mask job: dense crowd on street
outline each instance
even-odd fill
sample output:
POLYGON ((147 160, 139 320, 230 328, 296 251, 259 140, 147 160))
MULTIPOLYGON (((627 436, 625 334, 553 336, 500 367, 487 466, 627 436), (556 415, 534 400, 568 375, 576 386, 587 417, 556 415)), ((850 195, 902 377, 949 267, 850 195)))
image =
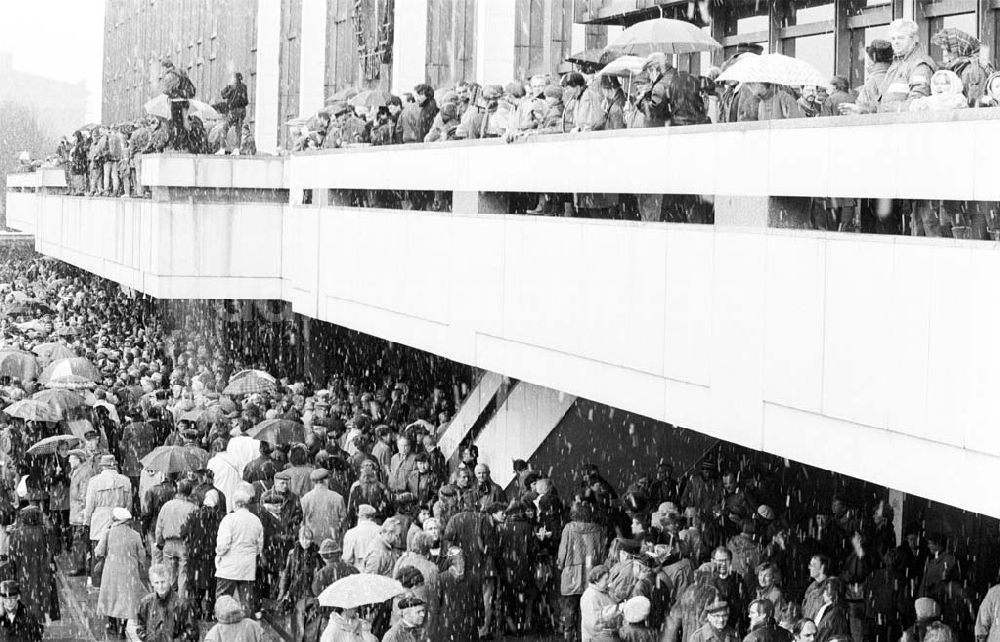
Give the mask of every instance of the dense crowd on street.
POLYGON ((572 641, 679 642, 920 642, 1000 639, 1000 585, 974 606, 954 544, 947 535, 907 523, 898 541, 893 509, 884 496, 872 503, 840 494, 807 499, 790 491, 803 486, 780 470, 755 470, 710 451, 686 473, 676 475, 668 453, 655 471, 635 471, 624 487, 614 488, 595 465, 574 461, 575 487, 558 489, 548 474, 521 460, 513 461, 514 482, 500 487, 474 445, 465 441, 451 458, 436 445, 462 400, 449 384, 371 370, 378 357, 318 381, 264 374, 267 364, 242 362, 219 336, 184 321, 172 333, 135 293, 56 261, 23 259, 0 265, 5 317, 0 322, 0 397, 5 402, 0 438, 0 606, 0 640, 39 640, 46 624, 61 617, 56 562, 99 592, 97 608, 112 636, 129 629, 143 641, 261 641, 261 620, 283 623, 295 641, 467 641, 499 635, 556 634, 572 641), (380 598, 360 598, 386 583, 392 588, 380 598), (32 355, 49 364, 38 374, 32 355))

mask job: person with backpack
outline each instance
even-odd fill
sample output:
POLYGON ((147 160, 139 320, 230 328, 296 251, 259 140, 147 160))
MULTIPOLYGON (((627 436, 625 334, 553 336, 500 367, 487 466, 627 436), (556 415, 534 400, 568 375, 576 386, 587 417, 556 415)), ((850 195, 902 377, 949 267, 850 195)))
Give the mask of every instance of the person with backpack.
POLYGON ((166 59, 162 64, 163 71, 160 81, 160 90, 171 100, 171 120, 173 131, 173 149, 182 150, 187 148, 188 128, 188 116, 189 100, 195 96, 196 90, 193 83, 185 72, 175 67, 172 61, 166 59))

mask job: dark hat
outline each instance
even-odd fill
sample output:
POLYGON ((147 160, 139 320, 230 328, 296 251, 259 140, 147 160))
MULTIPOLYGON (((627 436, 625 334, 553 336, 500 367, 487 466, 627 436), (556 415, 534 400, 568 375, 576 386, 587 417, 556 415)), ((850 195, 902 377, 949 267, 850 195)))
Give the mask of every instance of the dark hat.
POLYGON ((0 583, 0 597, 18 597, 21 593, 19 583, 13 580, 6 580, 1 582, 0 583))
POLYGON ((328 538, 321 543, 319 550, 319 554, 323 557, 332 557, 341 553, 342 551, 342 546, 335 540, 328 538))
POLYGON ((95 429, 90 429, 84 432, 83 437, 86 440, 90 440, 99 438, 99 434, 95 429))
POLYGON ((278 505, 283 504, 284 500, 283 496, 279 493, 274 491, 266 491, 261 497, 261 504, 274 505, 278 505))
POLYGON ((551 98, 562 99, 564 93, 562 88, 557 85, 548 85, 544 90, 544 96, 547 98, 551 98))
POLYGON ((401 506, 409 505, 417 502, 417 496, 412 493, 408 492, 403 492, 398 495, 396 499, 397 504, 401 506))
POLYGON ((638 555, 641 549, 641 541, 634 539, 622 539, 620 542, 620 550, 632 555, 638 555))
POLYGON ((454 497, 458 495, 457 490, 453 485, 447 484, 442 486, 439 490, 439 495, 446 497, 454 497))
POLYGON ((736 45, 736 54, 747 53, 751 53, 759 55, 763 54, 763 46, 759 44, 755 43, 740 43, 736 45))
POLYGON ((325 468, 317 468, 310 473, 310 481, 321 481, 326 479, 329 475, 329 471, 325 468))
POLYGON ((100 457, 99 465, 104 468, 112 468, 117 467, 117 460, 113 455, 107 454, 100 457))
POLYGON ((400 600, 397 607, 401 610, 425 605, 424 601, 418 597, 414 595, 409 595, 404 597, 400 600))
POLYGON ((717 597, 705 607, 705 613, 709 614, 713 613, 728 612, 730 607, 726 601, 717 597))
POLYGON ((711 471, 713 472, 717 470, 715 462, 707 459, 703 459, 699 464, 699 470, 711 471))
POLYGON ((285 470, 280 471, 274 475, 274 480, 281 479, 288 481, 292 480, 289 472, 285 470))

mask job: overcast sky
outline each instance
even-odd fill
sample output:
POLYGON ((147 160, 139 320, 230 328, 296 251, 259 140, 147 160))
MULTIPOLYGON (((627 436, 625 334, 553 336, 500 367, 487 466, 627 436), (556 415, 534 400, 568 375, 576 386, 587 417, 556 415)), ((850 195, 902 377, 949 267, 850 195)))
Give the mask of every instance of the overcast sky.
POLYGON ((10 51, 13 56, 13 67, 18 70, 67 82, 85 82, 89 93, 86 122, 96 121, 100 119, 103 37, 104 0, 0 0, 0 50, 10 51))

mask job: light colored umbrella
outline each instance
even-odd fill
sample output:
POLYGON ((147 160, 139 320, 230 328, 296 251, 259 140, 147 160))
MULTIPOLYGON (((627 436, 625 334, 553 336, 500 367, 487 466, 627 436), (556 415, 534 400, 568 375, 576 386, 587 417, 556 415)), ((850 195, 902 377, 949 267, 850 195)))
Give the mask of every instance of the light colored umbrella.
POLYGON ((645 56, 652 53, 681 54, 695 53, 720 49, 722 46, 696 25, 685 21, 663 18, 658 18, 638 23, 622 31, 609 45, 608 49, 620 49, 626 54, 645 56))
POLYGON ((625 55, 616 59, 609 63, 598 72, 598 75, 607 75, 623 77, 629 77, 642 73, 647 62, 647 58, 631 55, 625 55))
POLYGON ((85 398, 80 394, 71 390, 65 389, 47 389, 34 394, 31 398, 37 401, 48 404, 63 414, 68 410, 74 409, 85 405, 85 398))
POLYGON ((38 361, 34 354, 22 350, 10 349, 4 349, 0 351, 0 375, 8 376, 26 381, 32 380, 38 377, 41 371, 38 361))
POLYGON ((350 87, 336 92, 326 99, 325 103, 338 102, 346 102, 358 94, 358 90, 354 88, 350 87))
MULTIPOLYGON (((171 109, 172 99, 165 94, 161 94, 145 102, 144 107, 146 113, 166 119, 172 118, 171 109)), ((222 117, 211 105, 195 99, 187 99, 189 115, 196 116, 204 120, 216 120, 222 117)))
POLYGON ((573 54, 565 59, 568 62, 580 65, 598 65, 605 53, 606 49, 596 48, 591 48, 573 54))
POLYGON ((47 364, 59 359, 70 358, 77 356, 74 350, 62 343, 56 342, 40 343, 31 350, 36 354, 47 364))
POLYGON ((338 580, 326 588, 318 597, 320 606, 325 606, 349 609, 371 604, 379 604, 406 592, 401 583, 391 578, 376 574, 366 573, 349 575, 338 580))
POLYGON ((104 408, 108 411, 109 417, 116 423, 121 423, 117 410, 115 406, 106 401, 102 400, 95 400, 92 405, 95 409, 99 407, 104 408))
MULTIPOLYGON (((93 383, 101 379, 101 375, 98 369, 87 359, 83 357, 73 357, 55 360, 46 367, 39 378, 39 382, 49 387, 54 379, 63 379, 69 377, 74 377, 78 379, 88 380, 93 383)), ((65 385, 53 385, 51 387, 73 387, 65 385)), ((69 382, 67 378, 64 383, 69 382)))
POLYGON ((32 421, 56 422, 62 419, 62 415, 60 411, 47 403, 33 399, 26 399, 14 403, 4 408, 4 412, 9 416, 32 421))
POLYGON ((27 333, 31 331, 41 334, 45 333, 46 329, 45 325, 41 320, 36 319, 21 323, 15 323, 13 324, 20 332, 27 333))
POLYGON ((364 90, 348 100, 348 104, 355 107, 378 107, 387 105, 391 97, 390 93, 380 90, 364 90))
POLYGON ((223 391, 224 395, 239 395, 273 391, 277 388, 277 380, 271 375, 266 372, 259 370, 243 370, 231 376, 229 383, 223 391))
POLYGON ((53 333, 57 336, 76 336, 80 333, 77 329, 71 326, 63 326, 59 328, 53 333))
POLYGON ((803 86, 808 85, 825 86, 829 79, 808 62, 780 54, 764 54, 757 56, 744 56, 717 78, 718 82, 765 83, 792 86, 803 86))
POLYGON ((189 421, 200 424, 204 424, 214 422, 221 416, 221 411, 216 407, 211 408, 197 408, 188 411, 182 414, 179 419, 189 421))
POLYGON ((50 437, 44 438, 29 448, 25 453, 29 455, 45 455, 56 454, 59 444, 65 442, 69 448, 73 448, 80 444, 82 440, 78 437, 73 435, 58 435, 50 437))
POLYGON ((161 446, 156 448, 140 460, 145 469, 161 472, 165 474, 204 469, 210 457, 206 451, 200 448, 191 446, 161 446))
POLYGON ((303 442, 305 437, 305 428, 303 424, 295 421, 283 419, 268 419, 259 423, 253 428, 247 432, 248 437, 278 445, 292 443, 303 442))
POLYGON ((97 385, 95 381, 87 377, 78 375, 67 375, 63 376, 50 378, 44 385, 49 388, 57 389, 78 390, 82 390, 94 387, 97 385))

